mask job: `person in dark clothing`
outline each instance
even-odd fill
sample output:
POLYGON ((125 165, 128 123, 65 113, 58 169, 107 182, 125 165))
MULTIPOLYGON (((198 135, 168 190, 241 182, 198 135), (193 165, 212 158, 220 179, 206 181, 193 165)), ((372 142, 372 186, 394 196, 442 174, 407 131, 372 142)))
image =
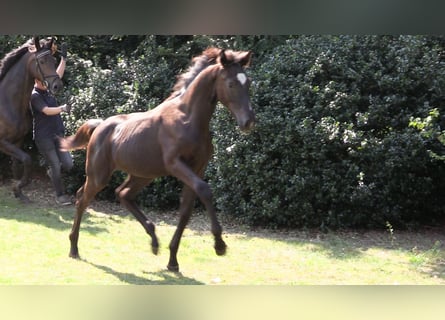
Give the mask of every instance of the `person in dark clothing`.
MULTIPOLYGON (((42 155, 48 167, 47 172, 55 190, 56 198, 56 202, 62 205, 68 205, 72 203, 71 198, 66 194, 62 179, 62 168, 66 173, 73 168, 73 160, 70 152, 63 152, 59 150, 59 146, 58 137, 63 137, 65 133, 65 127, 60 113, 70 111, 70 106, 66 104, 59 105, 56 99, 48 90, 44 83, 35 78, 35 84, 31 95, 30 104, 33 116, 33 138, 38 149, 42 155)), ((60 78, 63 76, 66 64, 67 53, 65 44, 61 44, 61 58, 56 71, 60 78)))

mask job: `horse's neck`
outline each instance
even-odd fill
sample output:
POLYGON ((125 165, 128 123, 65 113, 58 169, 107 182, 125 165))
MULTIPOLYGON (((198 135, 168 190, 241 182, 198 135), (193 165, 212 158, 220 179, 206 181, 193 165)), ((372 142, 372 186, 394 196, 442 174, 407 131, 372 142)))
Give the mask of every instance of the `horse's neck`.
POLYGON ((217 100, 216 101, 215 82, 215 71, 210 70, 200 75, 190 85, 184 94, 182 100, 186 106, 185 111, 189 116, 190 121, 196 123, 196 125, 208 129, 211 118, 214 112, 217 100))
POLYGON ((27 53, 9 70, 1 82, 1 86, 3 93, 8 92, 9 96, 14 100, 14 102, 20 105, 20 111, 27 114, 29 102, 31 95, 34 82, 34 78, 32 76, 28 71, 28 64, 29 54, 27 53))

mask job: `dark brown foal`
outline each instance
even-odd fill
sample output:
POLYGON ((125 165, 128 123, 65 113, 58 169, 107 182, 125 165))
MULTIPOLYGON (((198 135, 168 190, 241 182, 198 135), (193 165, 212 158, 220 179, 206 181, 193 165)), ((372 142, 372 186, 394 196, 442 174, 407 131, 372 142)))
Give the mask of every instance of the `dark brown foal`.
POLYGON ((243 69, 250 64, 251 52, 225 50, 211 48, 204 51, 202 55, 193 59, 193 63, 189 70, 180 77, 171 96, 158 106, 148 112, 114 116, 102 121, 90 121, 81 126, 75 135, 62 141, 62 148, 67 149, 77 149, 87 146, 86 173, 86 181, 77 194, 77 211, 70 236, 71 244, 70 257, 79 257, 78 241, 81 218, 84 211, 97 193, 105 187, 114 171, 119 170, 126 172, 128 176, 124 183, 116 189, 116 194, 122 203, 138 220, 152 239, 152 250, 156 255, 159 245, 153 222, 146 217, 136 204, 135 198, 141 189, 158 177, 169 175, 177 178, 185 184, 181 196, 179 223, 170 243, 170 256, 167 268, 172 271, 179 271, 177 253, 182 235, 191 215, 196 196, 203 203, 210 218, 216 253, 222 256, 226 251, 226 245, 222 237, 222 228, 217 218, 210 186, 203 179, 204 172, 213 152, 213 148, 209 128, 210 121, 218 100, 227 107, 234 116, 241 130, 246 131, 253 127, 255 118, 248 93, 250 82, 243 69))

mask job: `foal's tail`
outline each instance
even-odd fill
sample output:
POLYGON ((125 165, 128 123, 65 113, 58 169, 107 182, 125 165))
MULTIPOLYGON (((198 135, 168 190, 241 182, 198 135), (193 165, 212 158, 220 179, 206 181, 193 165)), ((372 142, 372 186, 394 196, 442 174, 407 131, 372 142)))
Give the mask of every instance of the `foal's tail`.
POLYGON ((86 148, 93 132, 103 121, 102 119, 91 119, 81 125, 74 135, 62 138, 59 138, 60 150, 63 151, 76 150, 86 148))

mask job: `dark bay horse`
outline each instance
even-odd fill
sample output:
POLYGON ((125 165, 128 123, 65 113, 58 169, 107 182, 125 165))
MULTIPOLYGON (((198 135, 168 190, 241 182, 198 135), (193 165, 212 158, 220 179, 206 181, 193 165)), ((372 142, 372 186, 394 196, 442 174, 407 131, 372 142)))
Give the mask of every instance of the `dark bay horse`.
POLYGON ((223 255, 226 251, 226 245, 222 238, 222 228, 217 218, 212 199, 212 192, 209 185, 203 179, 204 171, 213 152, 209 124, 218 100, 232 112, 242 132, 253 128, 255 118, 249 95, 250 82, 243 69, 250 64, 251 51, 237 51, 208 48, 202 55, 195 57, 188 71, 180 76, 169 98, 151 111, 113 116, 103 121, 89 120, 78 129, 75 135, 62 139, 61 145, 64 150, 82 149, 87 145, 86 172, 86 180, 83 186, 77 191, 76 212, 70 236, 70 257, 79 258, 78 245, 79 230, 83 212, 99 191, 104 188, 115 170, 121 170, 129 174, 126 179, 115 191, 122 205, 128 209, 142 225, 152 240, 151 244, 153 253, 157 254, 159 246, 154 223, 144 215, 135 202, 135 198, 139 191, 157 177, 169 175, 174 176, 184 183, 179 210, 180 216, 178 225, 169 246, 170 256, 167 268, 171 271, 179 271, 177 253, 181 237, 191 215, 196 195, 204 205, 211 220, 211 230, 214 236, 216 254, 223 255))
POLYGON ((8 155, 13 159, 13 164, 17 161, 23 163, 23 174, 20 181, 14 188, 14 195, 24 201, 28 201, 28 199, 22 192, 22 188, 28 184, 30 180, 31 164, 31 157, 21 149, 24 139, 31 127, 31 116, 29 108, 29 101, 34 83, 34 79, 37 78, 47 85, 48 89, 54 93, 61 89, 63 85, 61 80, 56 72, 56 63, 53 53, 57 50, 53 39, 45 40, 41 43, 38 37, 34 37, 21 46, 7 54, 0 62, 0 151, 8 155))

